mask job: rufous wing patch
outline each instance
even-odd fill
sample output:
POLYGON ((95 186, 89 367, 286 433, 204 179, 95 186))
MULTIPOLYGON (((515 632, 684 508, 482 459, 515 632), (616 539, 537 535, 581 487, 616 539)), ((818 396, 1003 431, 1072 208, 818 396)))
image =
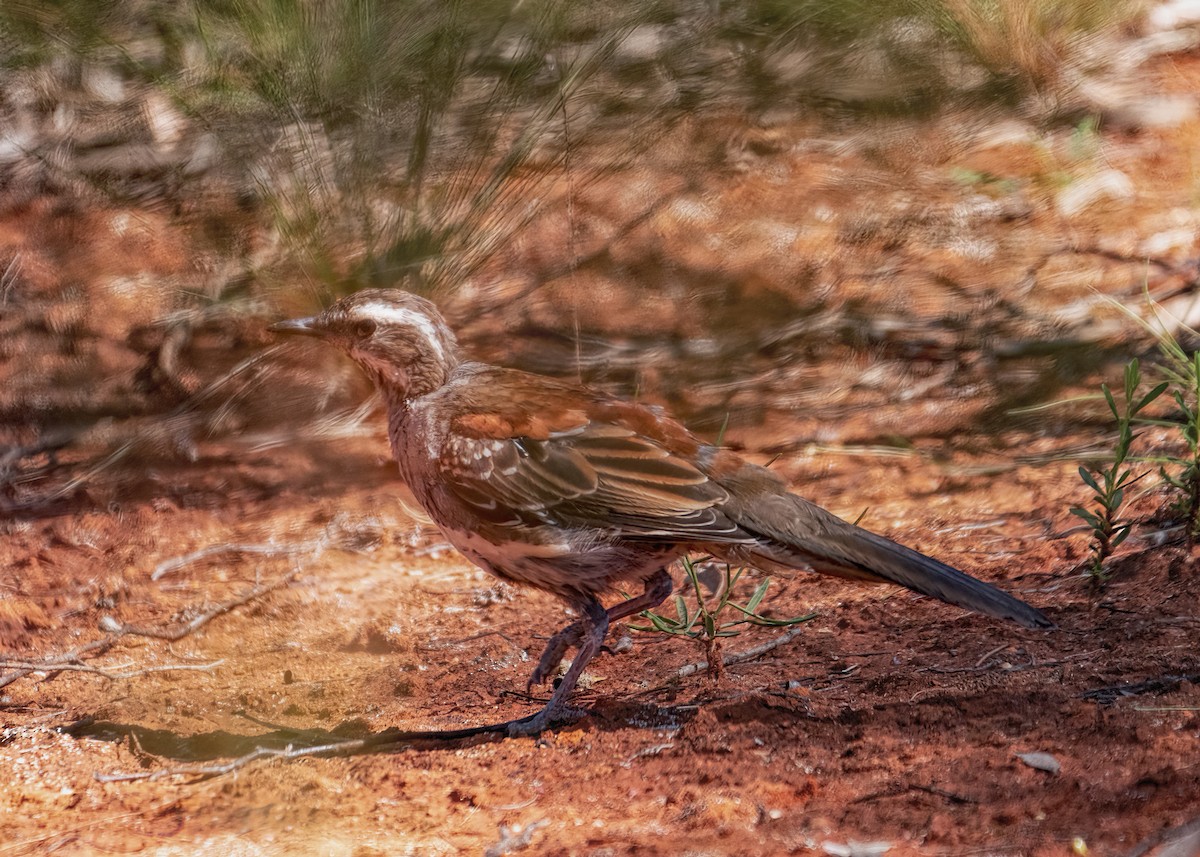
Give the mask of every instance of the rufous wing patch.
POLYGON ((555 434, 585 425, 588 421, 587 413, 580 409, 570 409, 562 411, 548 413, 504 414, 497 412, 475 412, 462 415, 457 418, 455 427, 458 432, 472 437, 497 439, 525 437, 535 440, 546 440, 555 434))

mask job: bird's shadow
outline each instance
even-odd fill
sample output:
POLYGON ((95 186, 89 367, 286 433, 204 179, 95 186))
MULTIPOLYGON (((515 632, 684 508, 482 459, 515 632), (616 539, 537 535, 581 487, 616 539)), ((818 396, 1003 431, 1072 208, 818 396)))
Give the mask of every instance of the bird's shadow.
MULTIPOLYGON (((126 743, 140 756, 172 760, 187 765, 252 757, 342 756, 390 753, 411 750, 444 750, 502 741, 509 738, 509 727, 522 724, 536 715, 520 719, 448 730, 406 730, 395 728, 372 731, 361 721, 349 721, 330 729, 284 727, 249 718, 253 722, 276 728, 254 734, 241 734, 223 729, 192 734, 88 717, 82 718, 60 728, 61 733, 77 738, 126 743)), ((634 728, 659 729, 669 726, 681 726, 694 716, 695 710, 689 707, 665 708, 644 705, 614 704, 553 724, 546 733, 577 728, 584 719, 596 729, 606 732, 634 728)))
MULTIPOLYGON (((125 743, 142 766, 140 771, 96 773, 96 779, 107 782, 184 777, 199 780, 229 774, 261 759, 291 760, 308 757, 343 757, 417 751, 443 751, 508 740, 510 727, 522 725, 537 716, 537 712, 524 718, 456 729, 436 730, 369 729, 363 721, 347 721, 331 729, 316 728, 296 729, 268 723, 241 712, 248 721, 269 728, 252 735, 220 730, 191 734, 87 717, 58 728, 61 733, 76 738, 125 743)), ((582 729, 606 732, 634 730, 678 730, 687 726, 702 708, 712 704, 738 719, 802 719, 810 716, 792 700, 781 702, 771 694, 740 694, 736 696, 662 706, 625 700, 601 700, 586 711, 576 711, 540 734, 551 741, 554 733, 582 729)))
POLYGON ((254 734, 244 734, 223 730, 186 734, 167 729, 156 729, 134 724, 85 717, 64 727, 59 731, 72 737, 127 743, 140 754, 189 763, 231 759, 265 751, 309 751, 327 748, 327 752, 311 755, 353 755, 372 752, 383 753, 422 747, 452 748, 506 738, 508 723, 501 723, 451 730, 410 731, 391 728, 376 732, 363 728, 361 723, 349 722, 331 730, 319 728, 296 729, 284 727, 254 734))

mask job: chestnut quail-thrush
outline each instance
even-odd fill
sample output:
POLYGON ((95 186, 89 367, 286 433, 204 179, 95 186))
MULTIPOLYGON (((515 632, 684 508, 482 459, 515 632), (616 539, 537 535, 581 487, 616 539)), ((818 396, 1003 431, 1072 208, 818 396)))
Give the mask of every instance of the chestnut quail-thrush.
POLYGON ((1054 628, 1048 617, 1020 600, 939 561, 846 522, 788 490, 779 477, 728 450, 706 444, 661 411, 547 377, 465 360, 449 327, 431 302, 398 289, 371 289, 343 298, 315 317, 276 323, 272 331, 317 337, 342 349, 371 377, 387 402, 389 440, 403 480, 448 541, 473 563, 500 578, 555 593, 578 611, 579 620, 552 636, 529 680, 529 688, 550 679, 570 646, 578 651, 544 709, 509 726, 512 734, 536 734, 563 715, 568 698, 585 666, 600 650, 611 621, 660 605, 674 589, 668 566, 688 552, 706 553, 726 562, 767 570, 799 568, 862 581, 893 583, 961 607, 1037 629, 1054 628), (641 583, 644 592, 605 610, 600 595, 641 583))

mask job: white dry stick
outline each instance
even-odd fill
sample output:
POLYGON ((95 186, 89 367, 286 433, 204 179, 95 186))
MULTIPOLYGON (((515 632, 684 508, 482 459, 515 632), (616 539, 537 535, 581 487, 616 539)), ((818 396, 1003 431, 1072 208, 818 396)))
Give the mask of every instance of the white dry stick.
MULTIPOLYGON (((725 655, 722 659, 722 663, 726 666, 751 660, 789 642, 806 631, 804 627, 796 627, 764 643, 746 650, 725 655)), ((675 674, 680 677, 686 677, 708 668, 708 661, 697 662, 681 667, 675 674)))

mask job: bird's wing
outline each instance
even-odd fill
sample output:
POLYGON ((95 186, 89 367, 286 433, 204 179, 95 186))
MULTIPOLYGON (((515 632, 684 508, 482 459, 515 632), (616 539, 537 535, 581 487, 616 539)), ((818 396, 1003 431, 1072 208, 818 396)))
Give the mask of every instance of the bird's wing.
POLYGON ((441 447, 439 465, 448 489, 482 515, 495 523, 530 521, 616 530, 622 537, 695 541, 747 541, 749 537, 726 517, 721 508, 729 496, 687 457, 701 446, 682 426, 644 407, 622 402, 543 378, 500 369, 485 380, 476 379, 454 404, 449 434, 441 447))

